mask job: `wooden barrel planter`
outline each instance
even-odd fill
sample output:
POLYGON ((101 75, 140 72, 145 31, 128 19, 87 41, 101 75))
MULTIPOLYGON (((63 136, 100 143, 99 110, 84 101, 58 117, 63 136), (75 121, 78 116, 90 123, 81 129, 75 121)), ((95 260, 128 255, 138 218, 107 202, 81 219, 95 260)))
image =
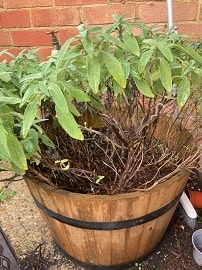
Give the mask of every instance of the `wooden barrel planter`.
POLYGON ((117 270, 133 266, 135 262, 140 261, 151 253, 159 243, 163 236, 167 228, 175 210, 189 174, 185 169, 164 183, 159 184, 151 190, 146 192, 137 192, 115 195, 97 195, 79 194, 57 189, 35 179, 26 179, 27 184, 36 204, 40 210, 43 217, 51 231, 53 238, 60 247, 67 255, 71 260, 89 269, 113 269, 117 270))
MULTIPOLYGON (((33 198, 49 228, 55 241, 71 260, 89 269, 98 269, 115 270, 124 269, 135 265, 134 263, 142 260, 148 256, 157 246, 163 237, 178 204, 180 197, 187 182, 190 172, 185 169, 183 169, 172 177, 164 182, 157 185, 150 190, 114 195, 103 195, 83 194, 73 193, 52 187, 34 178, 27 178, 26 181, 33 198)), ((166 121, 164 115, 159 121, 154 133, 151 129, 151 131, 154 137, 166 142, 170 148, 175 149, 181 155, 189 155, 190 153, 184 151, 185 147, 191 151, 192 137, 186 130, 182 134, 172 121, 166 121)))

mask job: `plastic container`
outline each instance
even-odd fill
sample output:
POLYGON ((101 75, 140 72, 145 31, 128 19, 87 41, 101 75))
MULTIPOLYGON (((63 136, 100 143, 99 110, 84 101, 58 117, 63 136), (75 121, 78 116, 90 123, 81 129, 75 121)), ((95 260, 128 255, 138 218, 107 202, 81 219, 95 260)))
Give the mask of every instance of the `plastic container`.
POLYGON ((193 234, 192 236, 193 252, 193 257, 195 261, 198 265, 202 266, 202 229, 198 229, 200 230, 196 230, 193 234))

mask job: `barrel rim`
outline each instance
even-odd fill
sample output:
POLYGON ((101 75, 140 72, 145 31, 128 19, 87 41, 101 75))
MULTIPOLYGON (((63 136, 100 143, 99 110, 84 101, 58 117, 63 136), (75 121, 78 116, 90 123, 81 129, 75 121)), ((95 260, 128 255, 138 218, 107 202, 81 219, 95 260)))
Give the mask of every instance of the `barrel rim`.
POLYGON ((152 191, 153 192, 157 191, 162 189, 163 186, 168 186, 173 184, 174 182, 179 181, 183 178, 181 177, 185 177, 188 179, 189 174, 190 176, 190 171, 185 168, 184 168, 175 175, 163 182, 155 186, 151 189, 150 190, 146 190, 136 191, 118 194, 102 194, 104 195, 96 194, 86 194, 75 192, 73 192, 48 185, 47 183, 42 182, 39 178, 30 176, 26 176, 24 177, 25 181, 29 187, 29 181, 34 182, 34 184, 40 186, 48 192, 54 193, 58 193, 65 196, 72 197, 76 197, 79 195, 83 199, 92 201, 95 200, 109 200, 111 201, 119 199, 129 199, 131 198, 144 196, 148 194, 152 191))

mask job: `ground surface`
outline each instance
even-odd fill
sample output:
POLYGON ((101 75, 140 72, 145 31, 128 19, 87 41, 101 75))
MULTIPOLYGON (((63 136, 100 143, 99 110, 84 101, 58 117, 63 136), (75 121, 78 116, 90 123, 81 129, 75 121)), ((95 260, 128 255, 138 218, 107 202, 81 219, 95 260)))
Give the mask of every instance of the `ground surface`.
MULTIPOLYGON (((0 203, 0 225, 4 231, 9 241, 15 252, 20 264, 22 270, 80 270, 85 269, 71 263, 54 243, 44 222, 41 217, 23 180, 19 180, 8 185, 8 190, 14 190, 18 193, 14 197, 6 200, 0 203)), ((193 230, 188 227, 181 215, 180 209, 178 208, 167 231, 165 236, 157 250, 146 260, 139 265, 139 268, 134 266, 134 269, 141 270, 150 270, 154 269, 159 270, 180 270, 184 269, 189 270, 195 270, 202 269, 194 261, 192 255, 192 248, 191 237, 193 230)), ((0 172, 0 180, 11 175, 2 175, 0 172)), ((198 223, 195 229, 202 228, 202 224, 198 223)), ((0 182, 0 188, 8 183, 6 182, 0 182)))

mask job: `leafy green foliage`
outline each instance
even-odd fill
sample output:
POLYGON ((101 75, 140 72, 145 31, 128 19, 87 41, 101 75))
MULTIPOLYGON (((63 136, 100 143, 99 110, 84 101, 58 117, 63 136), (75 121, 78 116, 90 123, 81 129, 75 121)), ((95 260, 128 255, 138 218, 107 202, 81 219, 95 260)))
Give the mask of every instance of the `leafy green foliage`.
MULTIPOLYGON (((70 136, 78 140, 84 140, 78 120, 82 112, 89 109, 102 110, 103 106, 102 102, 107 92, 111 93, 117 103, 128 102, 131 93, 130 87, 135 86, 139 94, 151 99, 175 99, 178 106, 183 107, 192 96, 192 92, 197 90, 201 85, 202 69, 202 59, 201 42, 190 44, 186 41, 186 37, 177 34, 172 31, 166 33, 126 19, 114 14, 115 23, 105 28, 97 27, 89 29, 83 24, 78 27, 80 34, 66 41, 57 55, 41 63, 34 50, 20 53, 17 57, 10 55, 12 59, 9 63, 2 61, 0 65, 0 158, 9 162, 15 172, 23 174, 27 169, 27 160, 40 162, 40 147, 42 143, 49 147, 54 147, 54 143, 50 140, 50 135, 45 128, 47 121, 55 127, 60 127, 70 136), (138 27, 143 33, 135 37, 133 27, 138 27), (172 93, 174 84, 177 92, 175 97, 172 93)), ((9 53, 5 51, 0 55, 9 53)))
POLYGON ((0 202, 6 201, 5 200, 13 197, 17 194, 16 191, 8 191, 7 188, 4 188, 0 189, 0 202))

